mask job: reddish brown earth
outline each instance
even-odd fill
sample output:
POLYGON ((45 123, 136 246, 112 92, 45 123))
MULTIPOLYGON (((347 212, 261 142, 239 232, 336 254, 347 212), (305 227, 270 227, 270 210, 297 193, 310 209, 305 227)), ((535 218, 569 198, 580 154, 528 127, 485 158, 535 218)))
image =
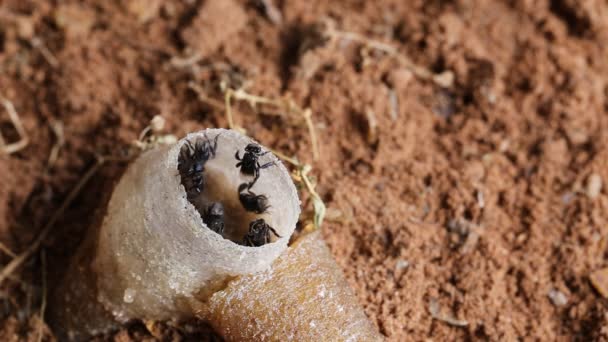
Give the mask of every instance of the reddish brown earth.
MULTIPOLYGON (((255 1, 188 0, 176 1, 59 1, 5 0, 0 3, 0 93, 15 105, 31 141, 25 149, 10 155, 0 155, 0 241, 16 253, 24 252, 87 169, 94 163, 95 154, 122 155, 154 115, 161 114, 168 120, 167 132, 180 136, 203 127, 227 127, 223 110, 201 102, 187 84, 196 81, 209 97, 223 102, 220 83, 270 97, 291 96, 298 105, 311 108, 321 147, 321 159, 313 160, 306 126, 240 105, 235 122, 262 143, 311 163, 320 193, 330 210, 322 232, 370 318, 389 340, 507 340, 526 339, 590 341, 608 339, 608 303, 589 283, 589 274, 607 265, 608 196, 591 185, 608 180, 608 8, 605 1, 390 1, 276 1, 281 20, 255 1), (318 24, 329 21, 338 29, 389 44, 419 65, 435 72, 452 71, 456 82, 445 89, 414 75, 398 58, 346 38, 328 42, 319 38, 318 24), (58 141, 50 125, 61 123, 65 141, 55 162, 49 163, 50 150, 58 141), (462 328, 432 317, 429 303, 438 305, 442 315, 469 322, 462 328), (188 66, 175 66, 171 58, 196 55, 201 59, 188 66), (548 294, 566 299, 552 302, 548 294)), ((125 163, 108 162, 67 209, 37 252, 0 285, 0 340, 51 338, 52 334, 40 318, 47 273, 51 283, 86 231, 107 183, 113 181, 125 163)), ((200 322, 176 326, 134 324, 113 336, 118 340, 201 338, 210 334, 200 322)), ((17 137, 5 111, 0 111, 0 130, 8 141, 17 137)), ((7 264, 13 257, 2 252, 0 263, 7 264)))

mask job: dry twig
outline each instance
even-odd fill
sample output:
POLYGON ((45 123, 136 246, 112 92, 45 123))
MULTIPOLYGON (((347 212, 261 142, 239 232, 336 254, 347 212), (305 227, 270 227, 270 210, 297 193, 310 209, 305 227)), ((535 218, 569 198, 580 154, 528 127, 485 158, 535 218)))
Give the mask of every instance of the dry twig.
POLYGON ((9 248, 4 244, 1 241, 0 243, 0 251, 4 252, 4 253, 13 258, 16 257, 16 254, 9 248))
POLYGON ((8 114, 11 121, 13 125, 19 136, 19 140, 13 143, 7 144, 0 131, 0 151, 1 151, 7 154, 11 154, 16 152, 26 147, 29 143, 29 141, 22 123, 19 116, 16 111, 12 103, 7 99, 0 95, 0 101, 8 114))

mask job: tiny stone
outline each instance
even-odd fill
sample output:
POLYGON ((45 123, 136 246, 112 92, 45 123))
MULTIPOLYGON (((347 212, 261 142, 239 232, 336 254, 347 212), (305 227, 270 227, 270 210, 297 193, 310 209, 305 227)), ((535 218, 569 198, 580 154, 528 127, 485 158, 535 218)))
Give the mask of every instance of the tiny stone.
POLYGON ((396 269, 399 271, 403 270, 409 267, 409 261, 399 259, 396 263, 396 269))
POLYGON ((602 180, 601 178, 598 174, 594 173, 589 176, 587 180, 587 184, 586 193, 589 198, 593 199, 597 197, 600 193, 602 189, 602 180))
POLYGON ((590 275, 590 281, 592 285, 604 298, 608 298, 608 267, 601 269, 594 272, 590 275))
POLYGON ((483 193, 481 190, 477 190, 476 195, 479 208, 483 209, 485 206, 485 201, 483 193))
POLYGON ((564 293, 560 291, 555 289, 551 289, 548 294, 548 296, 552 303, 556 306, 563 306, 567 304, 568 300, 564 293))
POLYGON ((133 303, 136 292, 136 291, 130 288, 127 288, 124 292, 123 301, 126 303, 133 303))
POLYGON ((166 120, 160 115, 155 115, 151 121, 150 126, 151 130, 155 133, 158 133, 163 131, 164 129, 166 120))

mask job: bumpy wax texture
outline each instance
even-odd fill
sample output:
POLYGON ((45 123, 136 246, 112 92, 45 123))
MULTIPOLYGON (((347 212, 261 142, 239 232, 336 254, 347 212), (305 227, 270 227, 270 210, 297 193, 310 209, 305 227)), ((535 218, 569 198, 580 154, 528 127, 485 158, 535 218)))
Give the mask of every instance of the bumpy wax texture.
POLYGON ((382 341, 381 337, 365 315, 345 280, 343 275, 317 231, 304 237, 298 241, 276 261, 270 269, 253 275, 243 276, 229 283, 225 289, 214 294, 199 315, 209 321, 227 340, 234 341, 382 341))

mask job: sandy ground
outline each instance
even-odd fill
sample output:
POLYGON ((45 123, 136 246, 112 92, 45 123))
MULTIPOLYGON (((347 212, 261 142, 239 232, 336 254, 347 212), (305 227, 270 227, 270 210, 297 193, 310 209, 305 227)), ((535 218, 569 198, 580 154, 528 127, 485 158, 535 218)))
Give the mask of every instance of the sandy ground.
MULTIPOLYGON (((608 5, 603 1, 390 1, 265 1, 209 0, 51 1, 5 0, 0 3, 0 94, 14 105, 30 143, 12 154, 0 154, 0 242, 5 245, 0 260, 5 265, 29 248, 98 155, 123 156, 154 115, 163 115, 167 121, 166 132, 177 136, 206 127, 228 127, 222 106, 225 89, 243 89, 251 94, 293 100, 299 107, 312 109, 312 125, 319 139, 319 156, 315 160, 309 130, 303 117, 265 108, 253 109, 245 102, 237 101, 234 122, 266 145, 312 165, 318 191, 329 209, 322 232, 370 319, 389 340, 605 340, 608 336, 607 301, 591 285, 589 276, 607 265, 608 199, 601 186, 608 178, 608 5), (202 101, 188 84, 199 86, 207 100, 202 101)), ((103 193, 125 166, 123 162, 108 162, 95 174, 26 261, 0 284, 0 340, 51 340, 53 335, 40 316, 47 291, 83 237, 103 193)), ((201 321, 184 324, 134 324, 113 335, 116 340, 185 339, 214 338, 201 321)), ((0 131, 6 143, 17 141, 20 135, 5 109, 0 111, 0 131)))

